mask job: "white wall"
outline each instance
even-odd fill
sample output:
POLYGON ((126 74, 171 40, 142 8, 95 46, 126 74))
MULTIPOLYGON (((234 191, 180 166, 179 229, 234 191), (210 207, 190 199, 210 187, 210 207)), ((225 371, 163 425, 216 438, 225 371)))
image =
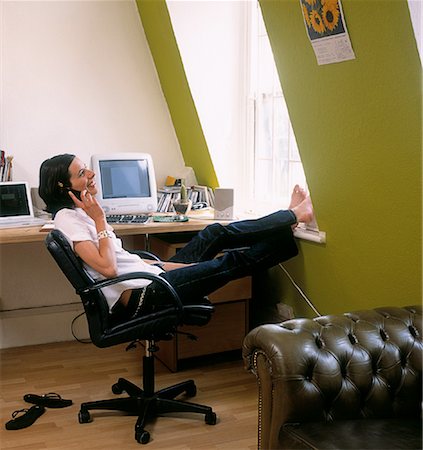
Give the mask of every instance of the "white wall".
MULTIPOLYGON (((38 171, 42 160, 59 153, 67 152, 75 153, 87 162, 92 153, 122 151, 142 151, 151 153, 154 159, 158 184, 163 184, 166 175, 177 175, 184 167, 183 160, 134 1, 84 1, 0 1, 1 46, 0 91, 0 148, 14 156, 14 180, 28 180, 33 187, 38 186, 38 171)), ((0 347, 7 347, 70 339, 70 319, 76 315, 79 300, 41 243, 0 246, 0 312, 0 321, 0 347)))
POLYGON ((75 153, 88 163, 92 153, 120 151, 143 151, 153 154, 159 184, 163 184, 165 176, 183 168, 183 160, 134 1, 40 1, 1 1, 2 17, 1 53, 2 57, 1 82, 1 125, 0 148, 14 156, 14 180, 28 180, 32 186, 38 186, 38 169, 43 159, 64 152, 75 153))
POLYGON ((417 45, 419 51, 420 59, 423 65, 423 38, 422 34, 423 22, 423 11, 422 4, 421 0, 408 0, 409 9, 417 45))
POLYGON ((167 0, 168 9, 187 77, 220 186, 235 188, 235 193, 240 191, 240 181, 245 175, 246 169, 242 165, 245 161, 245 134, 246 118, 242 113, 244 109, 246 82, 245 73, 246 43, 244 39, 246 25, 247 1, 221 1, 193 0, 189 1, 167 0))

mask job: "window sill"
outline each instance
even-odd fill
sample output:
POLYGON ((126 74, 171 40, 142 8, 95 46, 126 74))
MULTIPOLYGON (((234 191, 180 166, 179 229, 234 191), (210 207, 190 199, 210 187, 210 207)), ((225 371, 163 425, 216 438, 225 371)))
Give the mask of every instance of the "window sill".
POLYGON ((317 243, 321 244, 325 244, 326 242, 326 233, 317 229, 308 228, 305 226, 300 225, 295 228, 294 233, 293 232, 294 236, 295 237, 299 239, 317 243))
MULTIPOLYGON (((307 225, 301 224, 296 227, 293 233, 295 238, 321 244, 326 244, 326 232, 318 230, 317 222, 315 220, 307 225)), ((250 210, 245 212, 241 215, 236 215, 234 220, 252 219, 256 219, 265 214, 259 214, 255 211, 250 210)), ((268 215, 269 213, 267 210, 266 212, 268 215)))

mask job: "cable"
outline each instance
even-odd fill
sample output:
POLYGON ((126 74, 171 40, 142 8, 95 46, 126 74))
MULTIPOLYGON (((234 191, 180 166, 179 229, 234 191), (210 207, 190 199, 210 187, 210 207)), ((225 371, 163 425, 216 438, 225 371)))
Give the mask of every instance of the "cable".
POLYGON ((80 302, 71 302, 71 303, 47 305, 33 306, 27 307, 23 307, 11 309, 6 309, 0 310, 0 313, 5 313, 19 311, 28 311, 35 310, 50 309, 56 307, 62 307, 67 306, 80 305, 80 302))
POLYGON ((71 332, 76 341, 83 344, 88 344, 92 343, 91 339, 80 339, 75 335, 74 330, 74 324, 78 318, 79 318, 84 315, 85 315, 85 312, 83 312, 79 314, 72 320, 71 327, 71 332))
POLYGON ((279 267, 284 271, 293 285, 297 290, 299 293, 307 303, 317 316, 321 316, 321 315, 317 309, 316 309, 312 303, 298 285, 293 279, 289 273, 281 263, 279 263, 279 267))

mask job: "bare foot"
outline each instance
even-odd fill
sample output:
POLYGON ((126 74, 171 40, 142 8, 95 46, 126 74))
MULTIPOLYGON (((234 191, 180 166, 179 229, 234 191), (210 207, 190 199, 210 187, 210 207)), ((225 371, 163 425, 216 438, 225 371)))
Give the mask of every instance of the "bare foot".
POLYGON ((297 218, 297 222, 300 223, 310 223, 314 218, 314 213, 313 208, 310 197, 306 195, 306 197, 303 201, 293 208, 292 209, 297 218))
POLYGON ((292 210, 292 209, 299 205, 301 202, 305 200, 307 196, 306 191, 297 184, 295 186, 291 195, 291 201, 289 207, 287 208, 292 210))

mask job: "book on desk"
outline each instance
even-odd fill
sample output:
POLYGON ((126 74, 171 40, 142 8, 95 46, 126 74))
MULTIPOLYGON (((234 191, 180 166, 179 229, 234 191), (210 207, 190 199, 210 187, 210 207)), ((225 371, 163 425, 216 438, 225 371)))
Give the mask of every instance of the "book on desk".
MULTIPOLYGON (((180 199, 180 186, 164 186, 158 190, 158 203, 157 212, 172 212, 172 205, 174 201, 180 199)), ((187 194, 188 198, 192 203, 194 205, 199 203, 203 203, 210 207, 214 207, 214 193, 212 188, 206 186, 194 185, 187 188, 187 194)))

